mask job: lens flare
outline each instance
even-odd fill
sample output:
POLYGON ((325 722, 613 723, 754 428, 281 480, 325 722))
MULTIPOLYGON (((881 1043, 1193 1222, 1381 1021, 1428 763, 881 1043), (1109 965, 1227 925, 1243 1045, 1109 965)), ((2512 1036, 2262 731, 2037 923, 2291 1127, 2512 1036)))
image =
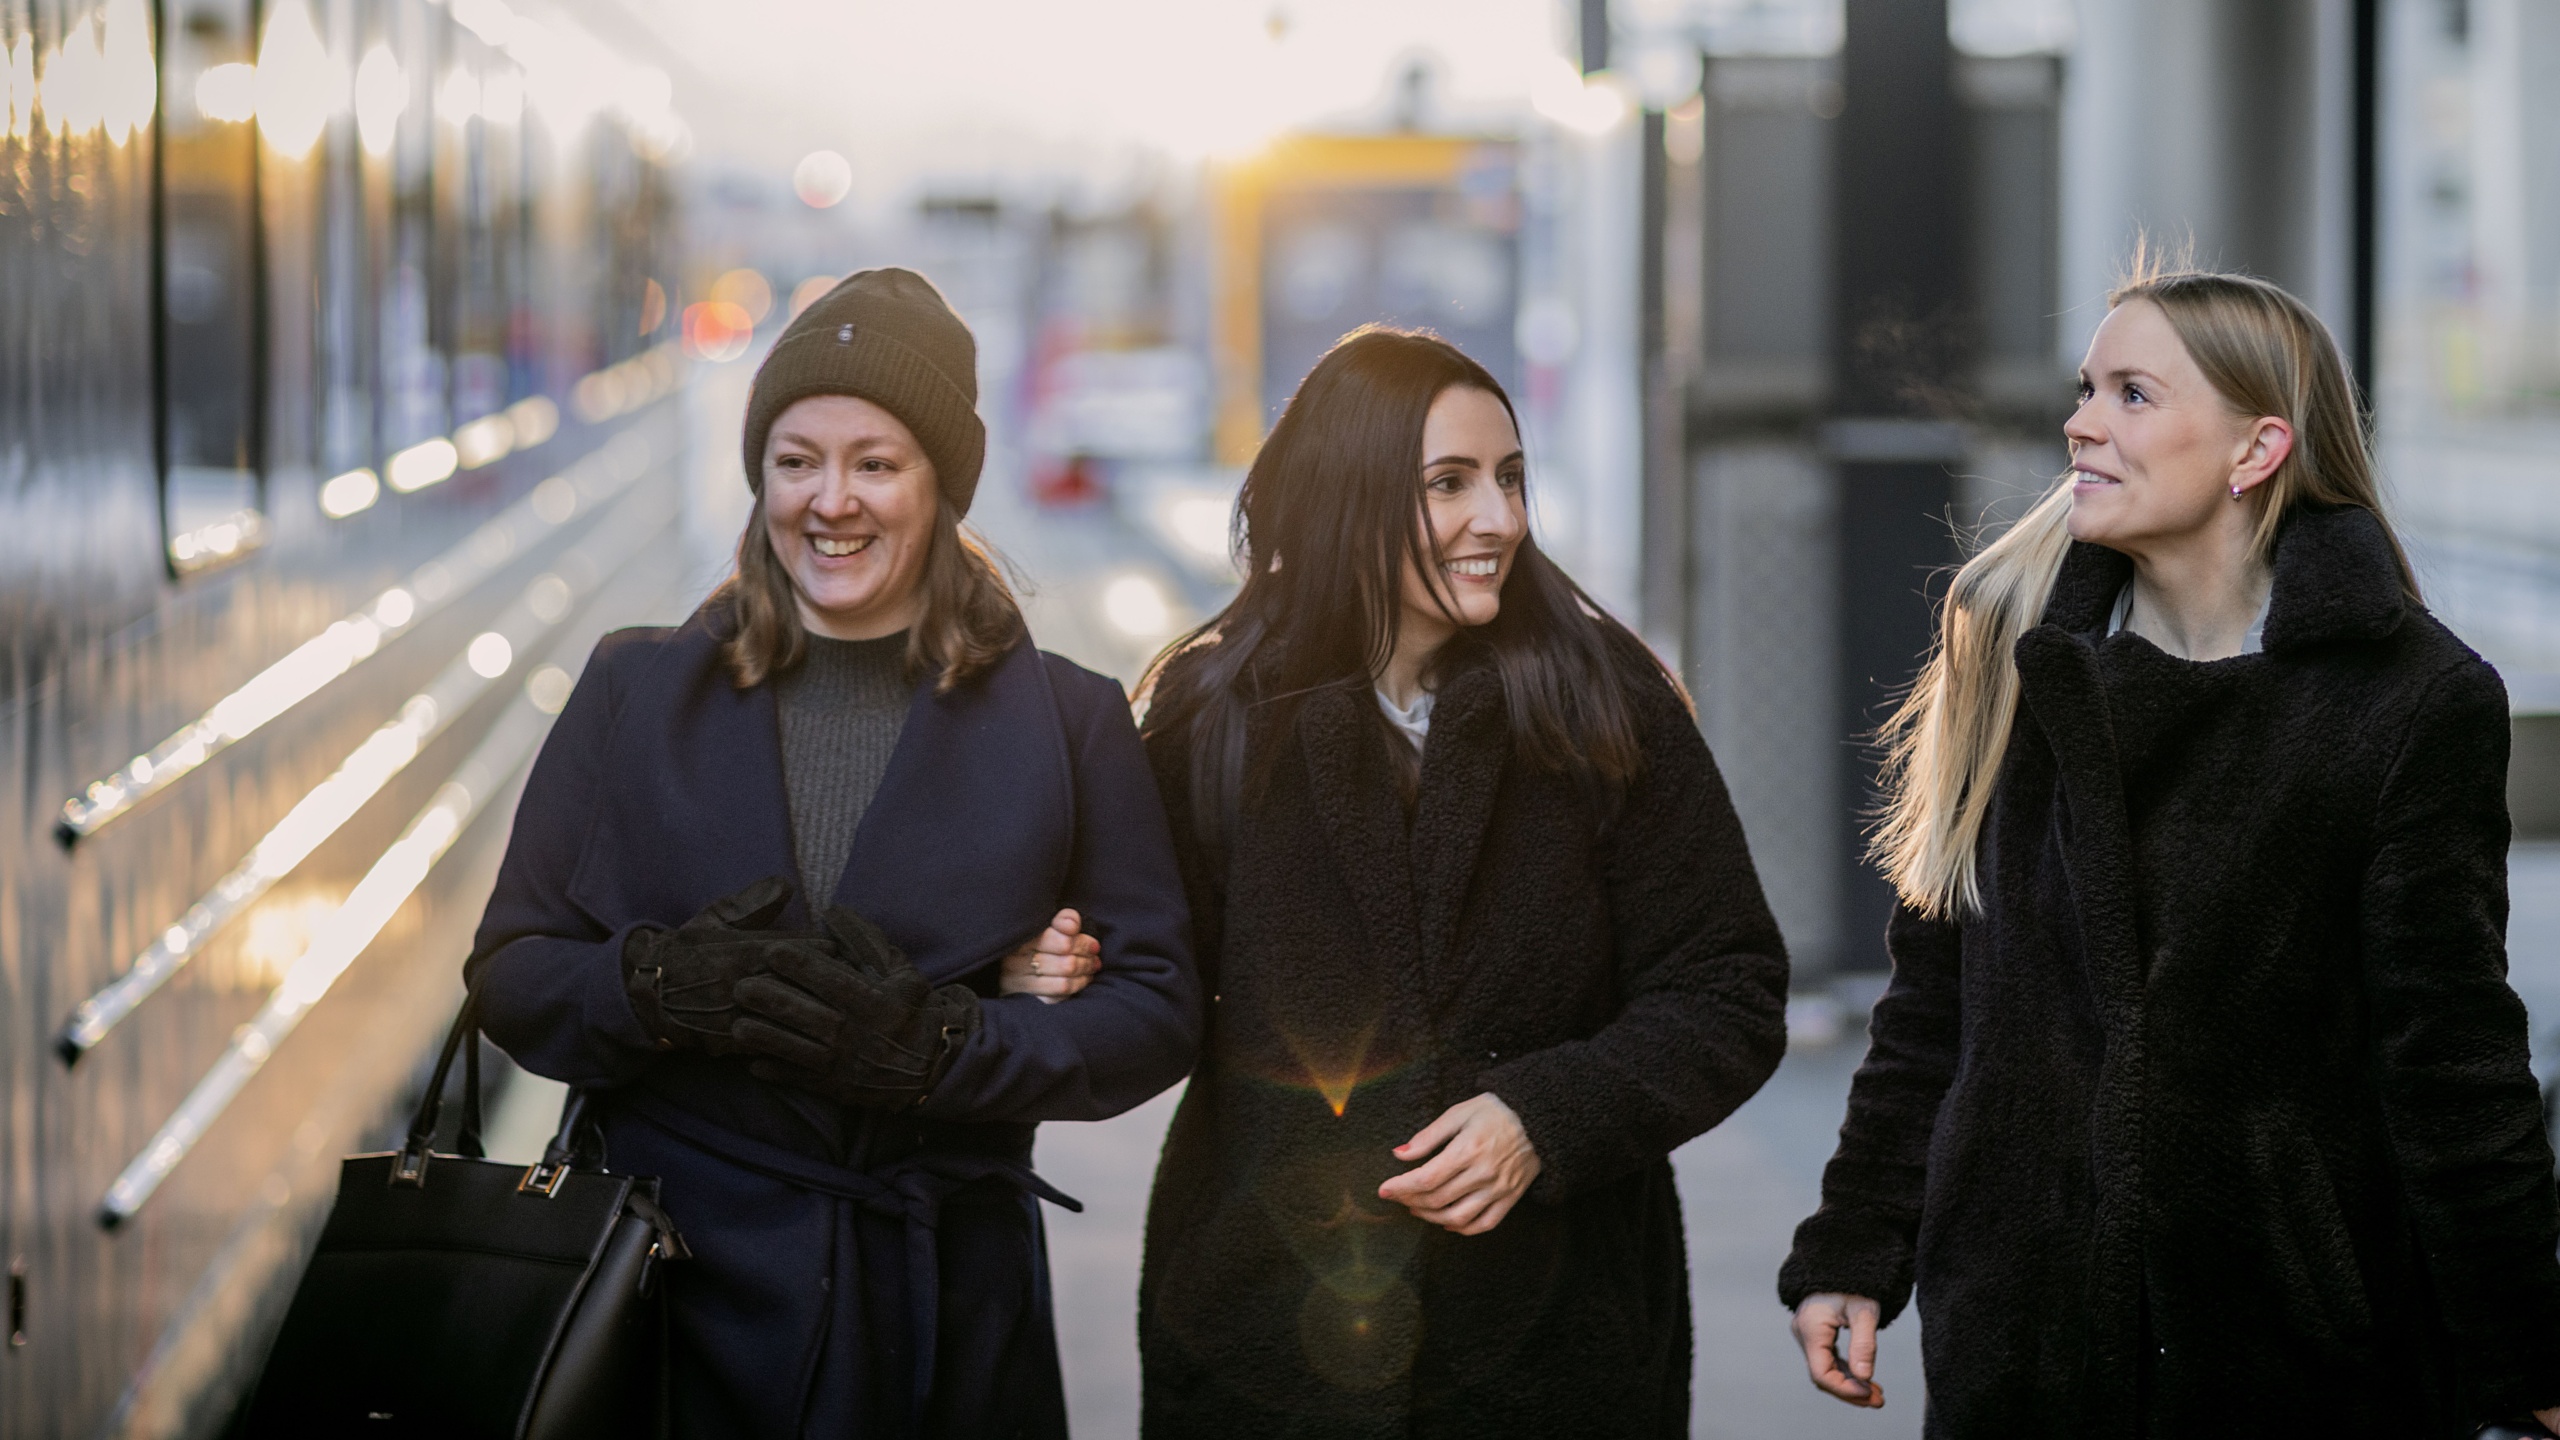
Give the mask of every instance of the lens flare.
POLYGON ((744 355, 751 341, 754 323, 748 311, 736 303, 713 300, 687 306, 683 314, 684 347, 694 357, 715 363, 733 361, 744 355))
POLYGON ((793 184, 795 193, 803 203, 814 209, 831 208, 845 199, 852 187, 853 174, 849 163, 844 156, 832 150, 817 150, 803 157, 794 169, 793 184))

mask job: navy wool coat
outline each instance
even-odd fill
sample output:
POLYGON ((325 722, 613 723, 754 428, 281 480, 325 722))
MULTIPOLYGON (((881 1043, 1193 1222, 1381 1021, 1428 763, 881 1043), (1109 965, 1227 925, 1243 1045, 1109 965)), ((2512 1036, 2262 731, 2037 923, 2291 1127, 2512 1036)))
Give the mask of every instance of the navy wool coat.
MULTIPOLYGON (((657 1050, 624 1000, 620 951, 634 926, 674 926, 757 878, 795 873, 772 686, 737 689, 719 658, 727 611, 715 600, 678 629, 626 629, 602 641, 535 764, 469 967, 487 1033, 522 1065, 592 1094, 612 1170, 653 1176, 696 1258, 668 1268, 678 1435, 1064 1435, 1039 1202, 1028 1162, 1037 1121, 1102 1119, 1141 1104, 1190 1068, 1200 1025, 1186 904, 1159 798, 1119 686, 1021 642, 991 670, 944 696, 925 677, 833 899, 873 919, 934 984, 966 982, 992 998, 1000 958, 1072 904, 1101 943, 1103 970, 1071 1004, 988 998, 980 1028, 923 1105, 903 1116, 848 1109, 753 1078, 742 1060, 657 1050)), ((782 924, 809 923, 799 899, 782 924)))
POLYGON ((2560 1198, 2528 1056, 2527 1015, 2505 980, 2508 707, 2498 676, 2432 616, 2405 599, 2387 535, 2367 510, 2303 508, 2278 536, 2263 652, 2195 664, 2104 624, 2131 562, 2094 544, 2071 547, 2043 621, 2016 645, 2022 697, 1978 853, 1986 906, 1956 923, 1899 911, 1888 933, 1894 964, 1821 1195, 1779 1277, 1785 1303, 1827 1290, 1872 1296, 1890 1321, 1917 1292, 1931 1440, 2303 1435, 2372 1440, 2465 1440, 2480 1424, 2560 1402, 2560 1198))

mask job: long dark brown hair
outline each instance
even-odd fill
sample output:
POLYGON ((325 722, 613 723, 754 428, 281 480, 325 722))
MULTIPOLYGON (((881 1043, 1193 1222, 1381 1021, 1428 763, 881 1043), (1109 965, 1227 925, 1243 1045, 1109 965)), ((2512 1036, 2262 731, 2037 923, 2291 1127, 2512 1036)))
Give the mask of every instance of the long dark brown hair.
MULTIPOLYGON (((920 581, 924 606, 909 633, 905 670, 910 678, 938 668, 936 693, 946 693, 994 666, 1017 641, 1025 626, 1019 607, 993 555, 960 527, 960 517, 946 498, 938 498, 930 543, 920 581)), ((737 687, 745 690, 798 666, 808 649, 793 580, 773 549, 767 529, 763 485, 756 484, 755 501, 739 542, 736 569, 711 598, 728 606, 730 630, 721 652, 737 687)))
MULTIPOLYGON (((1513 411, 1505 390, 1483 366, 1431 333, 1368 326, 1343 338, 1314 366, 1285 409, 1246 475, 1230 529, 1245 579, 1239 592, 1215 618, 1167 647, 1142 685, 1150 735, 1188 727, 1195 820, 1212 849, 1222 847, 1245 790, 1244 738, 1248 713, 1267 708, 1276 734, 1287 734, 1304 697, 1334 687, 1351 687, 1364 699, 1394 649, 1407 561, 1427 576, 1438 573, 1423 484, 1423 430, 1433 402, 1453 387, 1482 390, 1513 411), (1180 684, 1157 686, 1177 656, 1186 659, 1180 684)), ((1495 621, 1462 629, 1431 662, 1439 674, 1473 648, 1488 654, 1500 675, 1516 754, 1531 765, 1577 774, 1614 794, 1641 769, 1641 741, 1626 686, 1630 663, 1661 672, 1649 649, 1604 612, 1528 538, 1521 540, 1495 621)), ((1380 738, 1400 764, 1411 764, 1411 749, 1371 703, 1380 738)))

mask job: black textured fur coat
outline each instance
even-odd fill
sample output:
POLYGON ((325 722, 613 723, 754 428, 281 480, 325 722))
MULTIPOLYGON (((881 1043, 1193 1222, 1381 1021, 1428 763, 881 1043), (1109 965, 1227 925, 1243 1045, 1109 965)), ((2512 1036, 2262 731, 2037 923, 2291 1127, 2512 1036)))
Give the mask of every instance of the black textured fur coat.
MULTIPOLYGON (((1264 783, 1248 790, 1229 865, 1210 875, 1193 827, 1185 732, 1149 739, 1190 885, 1210 1019, 1201 1060, 1169 1133, 1150 1208, 1140 1320, 1149 1440, 1179 1437, 1686 1436, 1691 1352, 1685 1250, 1668 1152, 1727 1116, 1763 1083, 1783 1053, 1784 953, 1723 784, 1688 711, 1659 673, 1626 656, 1648 768, 1610 819, 1571 780, 1515 761, 1499 679, 1485 662, 1460 667, 1440 688, 1409 832, 1375 701, 1365 688, 1312 694, 1264 783), (1490 1233, 1463 1238, 1427 1225, 1375 1193, 1402 1165, 1389 1153, 1452 1104, 1490 1090, 1519 1114, 1545 1168, 1522 1202, 1490 1233)), ((1249 755, 1274 742, 1268 724, 1247 727, 1249 755)), ((1187 670, 1178 660, 1164 691, 1177 694, 1187 670)))
POLYGON ((1865 1293, 1895 1313, 1918 1285, 1931 1437, 2297 1435, 2432 1440, 2560 1399, 2560 1220, 2520 1004, 2504 980, 2507 706, 2496 674, 2401 592, 2384 532, 2365 510, 2302 512, 2280 534, 2263 654, 2189 664, 2128 633, 2095 642, 2130 562, 2097 546, 2074 545, 2044 619, 2016 648, 2024 695, 1981 850, 1987 912, 1957 926, 1899 913, 1889 935, 1895 965, 1816 1213, 1801 1226, 1779 1282, 1788 1305, 1815 1291, 1865 1293))

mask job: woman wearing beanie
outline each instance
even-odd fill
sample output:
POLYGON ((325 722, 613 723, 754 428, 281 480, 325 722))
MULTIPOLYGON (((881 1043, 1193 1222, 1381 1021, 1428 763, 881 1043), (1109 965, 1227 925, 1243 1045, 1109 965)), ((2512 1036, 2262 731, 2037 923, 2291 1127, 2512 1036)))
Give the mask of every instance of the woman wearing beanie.
POLYGON ((1773 1072, 1783 1048, 1786 963, 1737 820, 1684 697, 1639 640, 1595 607, 1528 536, 1524 459, 1509 402, 1490 373, 1435 336, 1373 329, 1344 339, 1310 372, 1254 461, 1240 499, 1245 585, 1225 611, 1158 666, 1145 731, 1193 898, 1210 1011, 1202 1062, 1171 1125, 1151 1204, 1140 1312, 1147 1437, 1685 1436, 1691 1368, 1686 1263, 1669 1151, 1728 1116, 1773 1072))
POLYGON ((2380 504, 2350 381, 2329 333, 2301 303, 2265 281, 2192 271, 2149 276, 2119 289, 2086 354, 2067 482, 1959 572, 1946 598, 1939 649, 1888 730, 1890 792, 1876 851, 1903 899, 1887 935, 1894 965, 1821 1194, 1778 1278, 1815 1384, 1855 1405, 1882 1405, 1873 1332, 1919 1295, 1930 1437, 2316 1436, 2456 1440, 2491 1422, 2560 1419, 2560 1218, 2521 1004, 2505 982, 2508 708, 2498 676, 2425 610, 2380 504))
POLYGON ((1190 1068, 1199 1024, 1184 897, 1161 806, 1119 686, 1034 649, 995 567, 960 531, 984 454, 970 332, 922 276, 884 268, 855 274, 791 322, 760 369, 748 406, 744 461, 756 496, 733 578, 680 628, 619 631, 599 645, 533 771, 468 971, 488 1034, 527 1068, 578 1087, 613 1170, 656 1176, 693 1257, 668 1268, 674 1429, 679 1436, 1063 1436, 1066 1422, 1049 1302, 1040 1202, 1068 1203, 1029 1169, 1037 1121, 1103 1119, 1148 1099, 1190 1068))

